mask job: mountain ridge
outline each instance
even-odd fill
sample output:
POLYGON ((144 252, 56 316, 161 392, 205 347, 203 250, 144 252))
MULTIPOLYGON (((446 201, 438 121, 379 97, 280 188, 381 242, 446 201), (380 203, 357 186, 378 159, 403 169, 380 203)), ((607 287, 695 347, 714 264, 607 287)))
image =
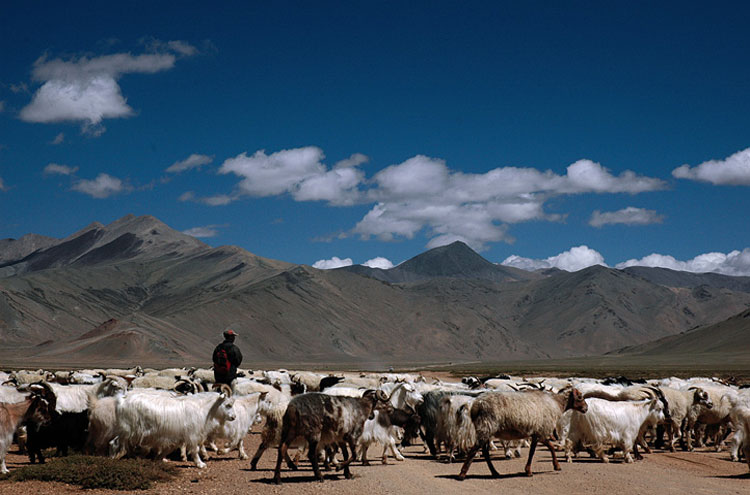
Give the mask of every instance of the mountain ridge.
POLYGON ((46 362, 90 363, 97 361, 126 364, 142 353, 142 364, 205 364, 223 329, 232 328, 240 333, 238 344, 250 363, 346 363, 467 362, 592 356, 677 335, 692 328, 717 324, 750 308, 750 293, 714 285, 745 286, 731 278, 678 277, 702 284, 691 287, 670 287, 648 280, 664 274, 595 266, 573 273, 557 270, 534 273, 493 264, 461 242, 426 251, 389 270, 355 268, 326 270, 261 257, 235 246, 210 246, 174 230, 153 217, 128 215, 105 226, 95 222, 54 244, 8 261, 0 270, 0 356, 3 362, 46 362), (387 274, 386 280, 370 274, 387 274))

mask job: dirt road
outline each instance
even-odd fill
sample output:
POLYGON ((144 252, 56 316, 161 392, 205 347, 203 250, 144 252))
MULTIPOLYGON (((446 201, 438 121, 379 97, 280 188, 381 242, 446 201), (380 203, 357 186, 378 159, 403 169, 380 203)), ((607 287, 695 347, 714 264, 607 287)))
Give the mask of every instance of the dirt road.
MULTIPOLYGON (((455 480, 462 464, 449 464, 428 459, 420 445, 405 449, 406 461, 382 465, 378 460, 370 466, 353 465, 354 480, 346 480, 341 473, 326 473, 326 482, 314 482, 309 462, 303 462, 299 471, 282 470, 282 486, 270 484, 276 457, 276 449, 267 451, 255 472, 249 470, 249 461, 240 461, 236 454, 213 457, 203 471, 188 463, 176 462, 181 474, 175 481, 159 485, 143 494, 173 495, 178 494, 348 494, 352 493, 385 494, 437 494, 463 492, 475 494, 556 494, 565 493, 610 494, 622 493, 633 494, 750 494, 750 477, 747 464, 730 462, 728 452, 715 453, 707 449, 691 453, 657 452, 634 464, 625 464, 620 457, 607 465, 583 455, 570 464, 562 462, 562 472, 553 471, 549 452, 543 446, 537 450, 533 466, 534 475, 531 479, 521 475, 527 453, 525 448, 521 459, 503 460, 498 452, 492 457, 502 477, 498 479, 491 478, 486 463, 480 458, 473 463, 465 482, 455 480)), ((0 486, 0 495, 30 494, 51 495, 81 493, 79 488, 57 483, 30 482, 20 483, 2 482, 0 486)), ((10 452, 7 459, 9 469, 13 470, 29 463, 26 457, 10 452)), ((252 433, 246 439, 246 449, 251 455, 258 445, 260 434, 252 433)), ((86 491, 87 495, 113 494, 117 491, 86 491)), ((373 446, 370 450, 370 457, 381 451, 373 446)))

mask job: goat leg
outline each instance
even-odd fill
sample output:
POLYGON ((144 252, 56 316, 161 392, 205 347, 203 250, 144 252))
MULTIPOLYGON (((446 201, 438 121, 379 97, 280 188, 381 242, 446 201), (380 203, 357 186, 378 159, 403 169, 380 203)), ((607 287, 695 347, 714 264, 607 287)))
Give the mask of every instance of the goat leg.
POLYGON ((479 443, 469 450, 467 454, 466 459, 458 476, 458 480, 463 481, 465 478, 471 464, 473 460, 480 448, 479 443))
MULTIPOLYGON (((279 446, 278 451, 277 462, 275 467, 275 471, 273 481, 275 484, 280 485, 281 483, 280 472, 282 460, 287 454, 288 445, 283 439, 279 446)), ((252 459, 257 462, 256 458, 252 459)))
POLYGON ((525 469, 526 476, 530 477, 534 475, 533 474, 531 468, 533 458, 536 448, 538 441, 538 435, 534 434, 531 438, 530 446, 529 455, 525 469))
POLYGON ((493 477, 499 477, 500 475, 498 471, 495 468, 492 462, 488 443, 485 443, 482 447, 482 452, 486 462, 493 477))
POLYGON ((552 444, 548 438, 543 440, 543 442, 547 447, 550 451, 552 458, 553 466, 555 471, 560 471, 561 469, 560 465, 557 459, 555 450, 552 444))
POLYGON ((323 482, 324 480, 323 476, 320 470, 318 458, 318 441, 308 439, 308 452, 309 458, 311 462, 315 477, 318 481, 323 482))
POLYGON ((256 451, 251 461, 251 470, 257 470, 257 465, 259 460, 264 452, 268 448, 268 443, 264 440, 259 446, 256 451))

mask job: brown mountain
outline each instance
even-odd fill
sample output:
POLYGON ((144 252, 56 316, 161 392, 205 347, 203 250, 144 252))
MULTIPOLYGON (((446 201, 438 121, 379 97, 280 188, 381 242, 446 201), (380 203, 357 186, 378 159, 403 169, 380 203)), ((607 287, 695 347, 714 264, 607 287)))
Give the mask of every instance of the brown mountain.
POLYGON ((94 224, 47 247, 14 258, 6 253, 0 279, 0 362, 19 366, 49 364, 77 366, 88 364, 205 364, 223 329, 231 327, 241 335, 238 341, 249 366, 264 364, 364 363, 385 366, 398 363, 465 362, 595 355, 679 333, 701 325, 717 323, 750 307, 750 293, 703 285, 695 287, 666 287, 624 271, 595 266, 578 272, 532 273, 495 266, 461 243, 430 250, 389 271, 388 280, 352 270, 320 270, 259 257, 233 246, 212 247, 174 230, 154 218, 127 216, 108 225, 94 224))
POLYGON ((741 357, 746 359, 750 352, 750 310, 745 310, 738 314, 716 324, 698 328, 636 346, 619 349, 611 354, 673 357, 682 358, 686 356, 715 355, 727 360, 741 357))

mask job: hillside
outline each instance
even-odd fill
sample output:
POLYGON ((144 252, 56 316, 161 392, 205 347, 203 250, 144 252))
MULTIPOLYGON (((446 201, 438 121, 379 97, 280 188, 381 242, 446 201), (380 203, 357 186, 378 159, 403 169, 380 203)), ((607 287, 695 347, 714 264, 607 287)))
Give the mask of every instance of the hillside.
POLYGON ((716 324, 684 332, 640 345, 620 349, 612 353, 620 355, 664 356, 682 357, 709 354, 725 356, 726 358, 750 355, 750 310, 746 310, 736 315, 716 324))
POLYGON ((360 267, 327 271, 260 257, 234 246, 211 247, 152 218, 127 216, 106 226, 95 223, 62 240, 47 238, 39 247, 0 252, 0 319, 0 362, 21 366, 54 362, 59 365, 128 364, 136 360, 144 365, 205 364, 223 329, 231 327, 241 335, 238 341, 248 364, 363 363, 383 367, 399 363, 438 363, 560 358, 604 353, 674 335, 701 326, 716 324, 750 308, 750 293, 721 286, 744 287, 731 277, 709 285, 671 287, 654 283, 640 274, 598 266, 572 273, 556 270, 536 274, 493 264, 460 242, 427 251, 392 269, 379 271, 360 267))

